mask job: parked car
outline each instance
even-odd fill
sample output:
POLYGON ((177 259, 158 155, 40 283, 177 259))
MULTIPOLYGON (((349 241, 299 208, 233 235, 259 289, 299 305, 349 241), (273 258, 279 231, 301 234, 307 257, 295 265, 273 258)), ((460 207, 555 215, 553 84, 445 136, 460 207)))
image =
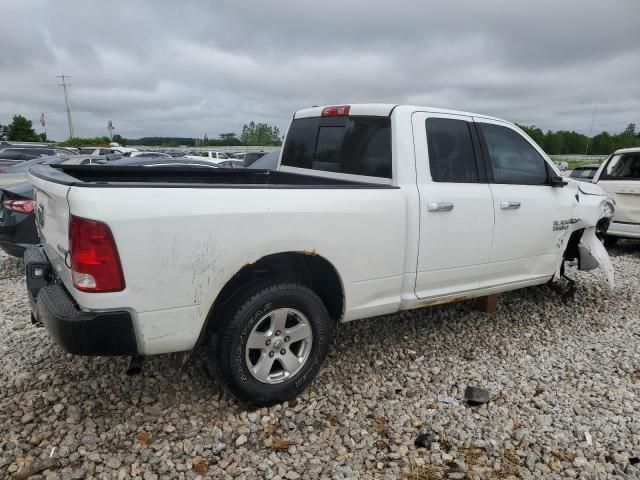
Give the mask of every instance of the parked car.
POLYGON ((72 155, 52 156, 40 157, 25 161, 10 167, 4 167, 0 172, 0 186, 24 182, 29 168, 35 165, 45 163, 55 163, 66 162, 66 164, 90 164, 107 160, 112 160, 117 158, 121 158, 121 154, 111 154, 106 156, 80 155, 72 155))
POLYGON ((211 163, 219 163, 223 161, 230 160, 230 157, 226 153, 217 151, 195 151, 186 156, 186 158, 200 160, 204 158, 208 159, 211 163))
POLYGON ((614 270, 595 229, 605 228, 614 210, 604 190, 595 185, 563 178, 540 147, 517 126, 495 118, 470 113, 415 106, 364 104, 316 107, 296 112, 289 128, 277 170, 182 169, 178 176, 168 168, 41 165, 30 169, 29 178, 36 190, 36 212, 43 246, 25 251, 28 290, 34 315, 67 352, 86 355, 131 355, 137 365, 139 356, 190 351, 199 343, 206 345, 209 366, 231 392, 243 401, 263 405, 281 402, 300 393, 316 376, 331 344, 338 323, 461 300, 554 281, 564 275, 565 260, 576 260, 581 271, 602 266, 612 287, 614 270))
POLYGON ((244 162, 243 160, 235 159, 231 159, 229 160, 223 161, 218 163, 217 165, 223 168, 245 168, 244 162))
POLYGON ((568 168, 568 162, 564 161, 557 161, 559 162, 555 162, 555 163, 557 167, 560 171, 566 171, 568 168))
POLYGON ((0 150, 0 169, 18 164, 24 161, 47 156, 56 156, 73 154, 76 153, 67 149, 61 148, 12 146, 0 150))
POLYGON ((34 212, 35 204, 32 184, 23 181, 17 184, 0 187, 0 248, 12 256, 22 257, 25 249, 30 245, 38 244, 39 240, 34 220, 34 212))
POLYGON ((138 157, 128 157, 108 163, 109 166, 117 167, 118 166, 131 166, 154 167, 178 167, 182 168, 195 167, 205 167, 211 169, 217 169, 221 168, 218 164, 214 164, 204 159, 200 160, 196 160, 187 158, 159 157, 138 157))
POLYGON ((114 152, 111 148, 103 147, 82 147, 80 148, 79 149, 79 154, 88 155, 104 155, 109 154, 114 152))
POLYGON ((96 164, 107 164, 117 158, 123 158, 118 153, 106 156, 98 156, 76 155, 47 157, 29 160, 10 168, 5 169, 7 173, 0 173, 0 226, 0 248, 12 256, 22 257, 25 248, 30 245, 39 243, 35 222, 35 218, 33 210, 34 200, 33 186, 25 180, 29 168, 41 164, 89 165, 96 164))
POLYGON ((615 202, 615 213, 605 239, 605 245, 612 248, 620 238, 640 239, 640 147, 616 150, 607 160, 603 162, 594 176, 593 182, 604 189, 615 202))
POLYGON ((259 169, 276 170, 277 168, 280 155, 280 149, 273 151, 268 153, 261 157, 246 168, 259 169))
POLYGON ((577 180, 591 182, 600 165, 596 164, 589 164, 585 165, 579 166, 572 170, 569 176, 577 180))
POLYGON ((262 157, 267 153, 263 151, 259 151, 261 152, 246 152, 243 158, 245 167, 249 167, 250 166, 257 160, 262 157))
POLYGON ((165 153, 160 152, 144 151, 138 151, 134 152, 131 152, 128 156, 128 157, 133 158, 139 157, 150 158, 174 158, 170 155, 165 153))
POLYGON ((186 154, 185 152, 177 151, 168 151, 170 152, 165 152, 167 153, 172 157, 177 158, 181 158, 186 156, 186 154))

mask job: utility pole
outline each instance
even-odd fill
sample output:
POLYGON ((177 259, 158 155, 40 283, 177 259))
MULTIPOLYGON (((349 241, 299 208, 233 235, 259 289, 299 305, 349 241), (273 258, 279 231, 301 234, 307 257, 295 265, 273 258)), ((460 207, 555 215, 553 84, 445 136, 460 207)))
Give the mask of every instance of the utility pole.
POLYGON ((589 143, 590 143, 593 127, 595 117, 596 113, 596 106, 594 105, 593 113, 590 127, 589 134, 585 151, 585 157, 588 153, 589 143))
POLYGON ((68 121, 69 133, 69 138, 74 138, 74 134, 72 121, 70 108, 69 107, 67 87, 72 85, 65 82, 67 78, 71 78, 70 76, 66 76, 63 74, 55 78, 62 78, 62 84, 58 84, 58 86, 62 86, 64 90, 66 109, 68 121))

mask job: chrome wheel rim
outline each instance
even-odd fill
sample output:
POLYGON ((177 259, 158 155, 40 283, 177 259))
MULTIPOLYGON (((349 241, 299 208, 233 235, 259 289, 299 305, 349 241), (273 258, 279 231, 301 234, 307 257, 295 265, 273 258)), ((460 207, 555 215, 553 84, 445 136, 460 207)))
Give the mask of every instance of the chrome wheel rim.
POLYGON ((275 384, 283 382, 289 379, 299 372, 308 359, 312 348, 313 335, 310 323, 306 316, 299 311, 291 308, 280 308, 272 311, 260 318, 248 336, 245 348, 245 359, 248 370, 255 379, 263 383, 275 384))

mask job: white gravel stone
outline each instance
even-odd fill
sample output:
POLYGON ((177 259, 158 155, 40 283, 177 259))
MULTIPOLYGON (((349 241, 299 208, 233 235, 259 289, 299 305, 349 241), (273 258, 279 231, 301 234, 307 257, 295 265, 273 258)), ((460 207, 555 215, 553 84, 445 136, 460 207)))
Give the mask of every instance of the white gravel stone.
POLYGON ((49 479, 94 478, 150 479, 235 478, 297 479, 302 478, 640 478, 640 469, 629 460, 640 457, 640 242, 623 241, 612 251, 617 287, 613 293, 607 292, 601 272, 567 272, 579 283, 576 298, 565 302, 545 285, 500 295, 497 313, 488 315, 473 311, 469 302, 343 324, 318 379, 298 398, 282 405, 250 411, 227 395, 206 373, 203 351, 198 351, 177 380, 168 354, 147 359, 142 376, 125 377, 126 358, 67 356, 43 329, 32 324, 20 262, 0 253, 0 471, 11 477, 21 469, 48 458, 53 448, 52 465, 33 478, 49 479), (490 403, 470 408, 462 400, 467 385, 490 390, 490 403), (417 449, 413 443, 419 433, 435 432, 431 450, 417 449), (454 397, 450 404, 436 402, 439 393, 454 397), (274 449, 275 440, 286 441, 286 448, 274 449), (593 437, 591 446, 585 440, 585 431, 593 437))

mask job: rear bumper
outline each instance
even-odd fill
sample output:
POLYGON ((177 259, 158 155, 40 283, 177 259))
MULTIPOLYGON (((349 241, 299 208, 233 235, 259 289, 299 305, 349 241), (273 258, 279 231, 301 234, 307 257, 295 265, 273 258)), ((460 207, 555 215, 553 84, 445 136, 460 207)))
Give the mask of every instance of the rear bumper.
POLYGON ((614 220, 608 228, 607 235, 624 238, 640 238, 640 224, 629 223, 615 222, 614 220))
POLYGON ((33 314, 37 321, 42 322, 53 339, 68 353, 82 355, 108 355, 113 356, 138 354, 137 344, 131 314, 126 311, 89 312, 81 310, 62 284, 56 279, 50 264, 41 247, 33 246, 25 250, 24 259, 28 292, 33 314))

